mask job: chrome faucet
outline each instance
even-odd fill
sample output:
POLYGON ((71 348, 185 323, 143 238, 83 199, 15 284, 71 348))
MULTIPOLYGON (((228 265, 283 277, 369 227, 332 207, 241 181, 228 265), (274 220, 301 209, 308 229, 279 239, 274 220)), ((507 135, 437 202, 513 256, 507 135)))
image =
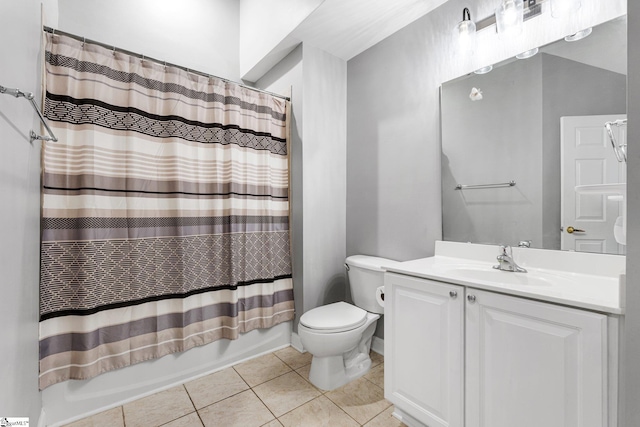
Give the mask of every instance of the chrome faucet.
POLYGON ((497 257, 499 264, 492 267, 502 271, 515 272, 526 273, 527 270, 517 265, 517 263, 513 260, 512 251, 512 247, 505 245, 500 245, 500 253, 497 257))

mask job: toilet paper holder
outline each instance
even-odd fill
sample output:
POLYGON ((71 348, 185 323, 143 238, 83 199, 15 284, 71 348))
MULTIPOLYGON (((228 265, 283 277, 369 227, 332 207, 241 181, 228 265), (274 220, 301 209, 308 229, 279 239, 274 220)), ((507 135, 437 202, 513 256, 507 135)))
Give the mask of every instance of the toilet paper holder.
POLYGON ((384 307, 385 301, 385 291, 384 286, 383 286, 376 288, 376 300, 378 304, 382 307, 384 307))

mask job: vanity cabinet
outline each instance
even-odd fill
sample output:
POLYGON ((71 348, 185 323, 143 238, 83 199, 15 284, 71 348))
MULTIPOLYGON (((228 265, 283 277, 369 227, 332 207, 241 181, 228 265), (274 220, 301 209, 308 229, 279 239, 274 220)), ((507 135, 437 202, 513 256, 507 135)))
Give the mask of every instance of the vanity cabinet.
POLYGON ((385 397, 403 411, 405 424, 411 424, 406 415, 430 427, 459 427, 463 425, 464 411, 463 377, 464 367, 464 287, 445 283, 395 274, 385 273, 385 397))
POLYGON ((393 273, 385 273, 385 397, 396 406, 396 411, 408 426, 451 427, 603 427, 608 425, 608 318, 603 314, 430 280, 393 273))

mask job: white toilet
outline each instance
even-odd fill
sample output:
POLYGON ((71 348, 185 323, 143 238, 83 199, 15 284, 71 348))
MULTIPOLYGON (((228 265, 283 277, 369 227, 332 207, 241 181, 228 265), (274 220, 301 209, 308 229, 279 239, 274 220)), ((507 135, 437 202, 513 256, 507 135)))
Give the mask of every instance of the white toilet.
POLYGON ((389 266, 397 262, 388 259, 359 255, 347 257, 345 265, 347 269, 352 297, 355 305, 339 302, 315 308, 302 314, 298 327, 298 335, 305 349, 313 355, 309 379, 316 387, 326 390, 333 390, 367 373, 371 365, 369 354, 372 337, 376 328, 376 322, 384 311, 383 307, 376 299, 376 290, 383 285, 383 266, 389 266))

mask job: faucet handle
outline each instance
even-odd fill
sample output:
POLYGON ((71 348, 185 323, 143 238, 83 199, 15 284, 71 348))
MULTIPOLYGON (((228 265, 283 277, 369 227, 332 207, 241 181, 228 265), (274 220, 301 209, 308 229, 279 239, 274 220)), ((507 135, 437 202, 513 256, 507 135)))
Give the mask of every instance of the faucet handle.
POLYGON ((531 246, 532 240, 522 240, 518 242, 518 247, 525 248, 530 248, 531 246))
POLYGON ((500 245, 499 247, 500 255, 506 255, 510 257, 512 256, 512 250, 511 246, 507 245, 500 245))

